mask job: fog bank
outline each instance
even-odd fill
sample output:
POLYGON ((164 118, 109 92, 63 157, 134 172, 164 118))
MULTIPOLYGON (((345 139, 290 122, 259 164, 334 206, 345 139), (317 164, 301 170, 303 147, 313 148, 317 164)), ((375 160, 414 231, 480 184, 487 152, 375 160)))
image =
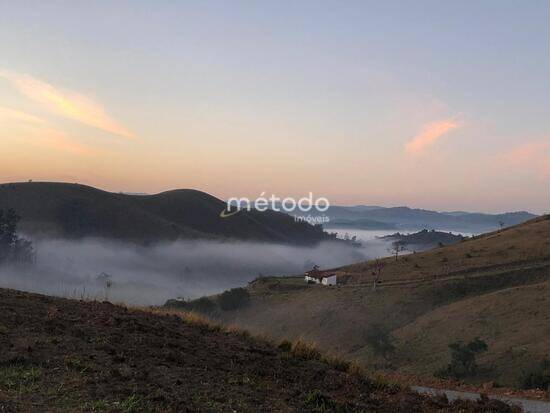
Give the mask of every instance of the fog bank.
POLYGON ((78 241, 55 239, 36 242, 37 262, 32 266, 5 266, 0 269, 0 287, 9 288, 74 298, 103 299, 137 305, 158 305, 174 297, 194 298, 245 285, 260 275, 281 275, 298 274, 316 264, 324 268, 333 267, 369 259, 387 254, 385 243, 375 240, 366 241, 361 248, 353 248, 341 243, 327 242, 314 247, 305 247, 245 242, 182 241, 150 247, 144 247, 107 240, 93 239, 78 241))

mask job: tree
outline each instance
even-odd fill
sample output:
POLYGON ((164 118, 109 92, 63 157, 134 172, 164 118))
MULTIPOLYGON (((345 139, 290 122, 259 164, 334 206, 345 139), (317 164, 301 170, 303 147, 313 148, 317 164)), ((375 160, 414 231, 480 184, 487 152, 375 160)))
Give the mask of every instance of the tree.
POLYGON ((33 263, 35 260, 35 253, 32 242, 26 239, 18 238, 15 243, 15 246, 13 254, 13 261, 17 263, 33 263))
POLYGON ((219 295, 218 299, 218 303, 221 309, 227 311, 235 310, 245 306, 249 303, 250 297, 248 290, 245 288, 234 288, 224 292, 219 295))
POLYGON ((399 240, 392 242, 391 247, 391 248, 387 250, 394 255, 397 262, 399 254, 399 253, 405 251, 406 251, 405 242, 401 240, 399 240))
POLYGON ((17 232, 17 228, 20 218, 13 209, 9 209, 6 211, 0 210, 0 263, 9 262, 23 263, 34 262, 34 252, 31 241, 18 237, 17 232))
POLYGON ((478 338, 475 338, 474 340, 466 344, 461 341, 457 341, 448 345, 451 352, 451 361, 446 368, 439 372, 438 375, 444 377, 462 378, 476 375, 478 370, 478 366, 476 362, 476 356, 481 353, 488 351, 488 347, 485 341, 478 338))

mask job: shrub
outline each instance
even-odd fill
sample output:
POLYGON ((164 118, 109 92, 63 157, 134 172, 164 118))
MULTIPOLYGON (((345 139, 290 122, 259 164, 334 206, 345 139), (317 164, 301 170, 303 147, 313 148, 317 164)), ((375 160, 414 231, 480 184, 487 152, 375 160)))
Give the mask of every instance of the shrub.
POLYGON ((550 360, 545 359, 539 364, 541 365, 530 371, 524 371, 520 378, 520 385, 522 389, 538 389, 545 390, 550 389, 550 360))
POLYGON ((292 349, 292 344, 291 342, 287 340, 283 340, 279 345, 278 347, 281 351, 286 352, 290 352, 292 349))
POLYGON ((218 308, 217 304, 214 301, 207 297, 201 297, 201 298, 188 302, 186 306, 186 310, 197 312, 203 314, 210 315, 216 312, 218 308))
POLYGON ((223 292, 218 298, 218 303, 221 309, 225 311, 229 311, 238 309, 244 307, 249 303, 250 299, 250 295, 247 289, 243 288, 236 288, 223 292))
POLYGON ((457 341, 448 345, 451 351, 451 363, 444 369, 437 372, 436 375, 440 377, 450 378, 456 378, 458 379, 470 376, 475 376, 478 371, 478 366, 476 362, 476 356, 481 353, 488 351, 488 346, 484 341, 478 338, 477 338, 465 345, 462 341, 457 341))
POLYGON ((304 407, 312 409, 319 411, 331 410, 337 407, 336 403, 329 397, 317 390, 316 390, 307 394, 304 404, 304 407))
POLYGON ((181 309, 184 310, 188 308, 188 304, 185 300, 181 299, 168 299, 164 305, 165 308, 181 309))
POLYGON ((351 363, 348 361, 342 358, 335 356, 329 356, 324 359, 326 363, 336 370, 344 372, 348 372, 349 371, 351 367, 351 363))
POLYGON ((12 208, 7 210, 8 211, 0 210, 0 263, 4 262, 21 263, 33 263, 35 259, 35 255, 32 242, 18 236, 17 231, 18 224, 21 219, 12 208))
POLYGON ((305 360, 321 360, 322 356, 318 349, 312 344, 305 342, 299 339, 294 345, 292 350, 292 354, 296 357, 305 360))
POLYGON ((366 341, 368 345, 372 348, 375 354, 383 356, 385 358, 387 354, 392 352, 396 349, 392 343, 392 338, 389 332, 383 326, 376 324, 368 328, 366 332, 366 341))

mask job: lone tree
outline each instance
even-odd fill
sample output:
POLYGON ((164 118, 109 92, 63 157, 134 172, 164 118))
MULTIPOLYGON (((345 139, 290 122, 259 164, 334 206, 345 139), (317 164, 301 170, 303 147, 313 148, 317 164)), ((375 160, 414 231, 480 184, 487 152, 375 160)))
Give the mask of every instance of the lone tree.
POLYGON ((401 240, 398 240, 393 242, 392 241, 391 248, 387 250, 394 255, 397 262, 398 258, 398 257, 400 253, 407 250, 405 246, 405 242, 401 240))
POLYGON ((13 209, 9 209, 6 211, 0 209, 0 263, 10 262, 23 263, 29 263, 34 261, 34 252, 32 242, 23 238, 20 238, 17 234, 17 228, 20 218, 13 209))

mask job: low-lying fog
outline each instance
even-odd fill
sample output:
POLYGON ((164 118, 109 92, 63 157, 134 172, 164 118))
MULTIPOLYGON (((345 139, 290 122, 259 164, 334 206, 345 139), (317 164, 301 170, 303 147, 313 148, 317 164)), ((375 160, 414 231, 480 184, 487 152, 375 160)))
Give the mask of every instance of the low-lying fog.
POLYGON ((156 305, 164 303, 167 299, 176 297, 193 298, 244 285, 260 275, 278 275, 299 274, 317 264, 323 268, 339 266, 376 257, 388 255, 386 243, 378 240, 366 240, 360 249, 337 243, 326 243, 310 248, 246 242, 228 243, 205 241, 184 241, 150 247, 143 247, 106 240, 89 239, 84 241, 54 240, 43 240, 35 243, 37 262, 32 266, 4 267, 0 269, 0 287, 36 292, 75 298, 107 299, 114 302, 144 305, 156 305))

